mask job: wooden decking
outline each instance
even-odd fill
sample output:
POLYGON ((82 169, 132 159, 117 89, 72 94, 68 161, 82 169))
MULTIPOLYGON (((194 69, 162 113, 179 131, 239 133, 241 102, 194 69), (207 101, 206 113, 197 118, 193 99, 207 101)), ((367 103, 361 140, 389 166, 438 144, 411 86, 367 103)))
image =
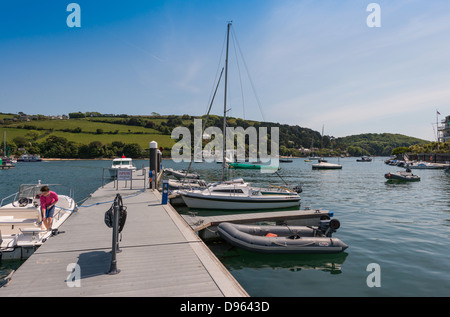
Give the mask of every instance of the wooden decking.
POLYGON ((84 296, 152 296, 169 297, 178 296, 239 297, 248 295, 179 214, 169 205, 161 205, 161 197, 158 191, 122 188, 122 183, 117 191, 111 183, 102 188, 98 189, 60 229, 65 232, 52 237, 29 258, 14 274, 8 286, 0 288, 0 297, 35 296, 67 296, 71 297, 84 296), (110 207, 117 192, 121 194, 128 213, 120 244, 121 252, 117 254, 117 267, 121 272, 114 275, 108 274, 111 260, 112 230, 104 224, 104 213, 110 207), (70 275, 76 264, 81 268, 70 275), (79 280, 71 279, 78 274, 79 280))
POLYGON ((191 226, 193 230, 197 232, 211 226, 215 226, 223 222, 228 222, 244 224, 263 222, 280 222, 297 221, 301 225, 317 225, 321 216, 329 216, 329 210, 319 210, 299 210, 277 211, 250 213, 230 213, 226 215, 220 215, 204 217, 197 216, 193 213, 182 215, 185 221, 191 226))

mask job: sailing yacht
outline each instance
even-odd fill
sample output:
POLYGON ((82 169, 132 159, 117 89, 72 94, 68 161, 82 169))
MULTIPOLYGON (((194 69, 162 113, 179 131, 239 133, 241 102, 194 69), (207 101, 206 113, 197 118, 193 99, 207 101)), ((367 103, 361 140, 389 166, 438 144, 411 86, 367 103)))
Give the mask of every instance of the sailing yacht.
MULTIPOLYGON (((223 153, 222 170, 222 181, 208 185, 205 189, 197 190, 182 190, 179 192, 186 205, 190 208, 220 210, 256 210, 286 208, 300 206, 300 197, 297 192, 285 189, 275 191, 268 189, 259 189, 252 187, 249 183, 245 182, 241 179, 228 181, 225 181, 226 158, 225 156, 226 150, 224 145, 223 153)), ((229 37, 231 23, 228 23, 227 30, 227 44, 225 68, 224 118, 223 123, 223 133, 226 134, 226 123, 227 101, 226 103, 227 89, 228 57, 229 37)), ((224 134, 224 140, 226 139, 224 134)))

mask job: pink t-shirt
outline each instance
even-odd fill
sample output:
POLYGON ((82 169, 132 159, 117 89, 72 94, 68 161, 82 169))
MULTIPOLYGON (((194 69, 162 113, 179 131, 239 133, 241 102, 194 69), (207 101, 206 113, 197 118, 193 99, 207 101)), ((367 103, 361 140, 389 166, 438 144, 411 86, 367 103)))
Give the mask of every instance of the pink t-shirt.
POLYGON ((41 208, 45 208, 50 205, 58 201, 58 197, 56 193, 52 191, 49 191, 49 196, 44 196, 42 193, 40 196, 40 200, 41 208))

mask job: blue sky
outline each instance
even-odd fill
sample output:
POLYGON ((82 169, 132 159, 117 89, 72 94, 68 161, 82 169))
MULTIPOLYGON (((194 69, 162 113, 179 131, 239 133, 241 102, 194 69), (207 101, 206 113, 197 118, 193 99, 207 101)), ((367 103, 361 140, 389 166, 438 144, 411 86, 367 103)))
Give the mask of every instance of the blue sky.
MULTIPOLYGON (((398 133, 430 140, 435 140, 436 108, 441 114, 439 121, 450 113, 450 0, 401 0, 379 1, 345 0, 266 0, 100 1, 74 1, 81 6, 81 28, 69 28, 66 23, 68 1, 57 0, 25 1, 0 1, 0 111, 5 112, 53 115, 79 111, 96 111, 104 113, 143 115, 152 113, 202 115, 206 112, 215 82, 224 41, 227 21, 232 20, 238 46, 230 45, 229 106, 231 116, 297 125, 314 129, 336 137, 364 133, 398 133), (381 28, 369 28, 365 22, 369 13, 365 10, 370 2, 379 3, 381 10, 381 28), (235 62, 240 49, 245 59, 235 62)), ((223 92, 221 87, 213 107, 213 114, 223 113, 223 92)))

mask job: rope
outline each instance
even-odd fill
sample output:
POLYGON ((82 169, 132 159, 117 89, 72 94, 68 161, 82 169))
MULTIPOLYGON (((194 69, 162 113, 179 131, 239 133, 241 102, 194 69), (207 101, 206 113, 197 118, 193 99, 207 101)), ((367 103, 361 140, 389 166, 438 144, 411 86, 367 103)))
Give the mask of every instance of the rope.
MULTIPOLYGON (((300 245, 289 245, 289 246, 294 247, 303 247, 315 244, 315 242, 311 242, 309 243, 308 243, 300 245)), ((286 244, 283 245, 283 244, 275 242, 276 241, 272 241, 272 243, 280 246, 287 247, 288 247, 288 245, 286 244)))

